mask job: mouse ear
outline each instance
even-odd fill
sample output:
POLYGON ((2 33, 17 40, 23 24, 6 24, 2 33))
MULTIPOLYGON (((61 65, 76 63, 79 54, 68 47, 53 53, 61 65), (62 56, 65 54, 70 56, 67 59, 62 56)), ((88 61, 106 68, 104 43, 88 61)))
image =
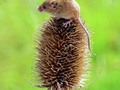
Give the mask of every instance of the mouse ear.
POLYGON ((51 1, 50 4, 53 8, 56 8, 57 4, 57 2, 55 1, 51 1))

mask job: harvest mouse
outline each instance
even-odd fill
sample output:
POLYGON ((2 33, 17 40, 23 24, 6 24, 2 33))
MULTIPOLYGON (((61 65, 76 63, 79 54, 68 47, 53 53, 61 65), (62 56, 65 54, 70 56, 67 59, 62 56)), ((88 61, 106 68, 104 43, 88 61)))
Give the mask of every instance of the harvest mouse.
POLYGON ((41 12, 47 12, 54 16, 54 17, 58 19, 61 18, 69 19, 69 21, 65 23, 63 23, 63 26, 67 27, 65 26, 70 25, 70 23, 74 20, 78 21, 82 27, 85 32, 87 36, 88 42, 88 48, 92 54, 95 54, 91 51, 90 46, 90 38, 87 30, 82 23, 81 19, 80 18, 80 7, 76 1, 77 0, 47 0, 40 6, 39 6, 38 10, 41 12))

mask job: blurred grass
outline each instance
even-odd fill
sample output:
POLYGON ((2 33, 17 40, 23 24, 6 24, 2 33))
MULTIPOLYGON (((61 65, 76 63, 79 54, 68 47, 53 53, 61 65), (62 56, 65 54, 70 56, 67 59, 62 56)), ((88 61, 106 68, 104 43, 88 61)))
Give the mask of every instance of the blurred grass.
MULTIPOLYGON (((50 15, 44 13, 44 14, 39 13, 36 9, 44 0, 0 0, 0 89, 3 90, 36 90, 38 89, 28 84, 24 79, 25 76, 28 80, 33 81, 31 78, 33 78, 31 74, 33 74, 31 67, 34 67, 35 60, 34 57, 34 47, 35 47, 34 43, 35 33, 40 24, 42 24, 44 20, 50 17, 50 15)), ((79 3, 81 7, 81 15, 82 17, 85 21, 86 26, 88 27, 91 32, 95 32, 92 35, 93 46, 93 50, 96 54, 97 55, 92 57, 93 66, 93 71, 91 75, 91 80, 96 76, 102 66, 100 65, 104 64, 102 71, 97 80, 92 83, 86 90, 119 90, 120 86, 120 38, 119 40, 120 34, 120 1, 118 0, 89 0, 77 0, 79 3)))

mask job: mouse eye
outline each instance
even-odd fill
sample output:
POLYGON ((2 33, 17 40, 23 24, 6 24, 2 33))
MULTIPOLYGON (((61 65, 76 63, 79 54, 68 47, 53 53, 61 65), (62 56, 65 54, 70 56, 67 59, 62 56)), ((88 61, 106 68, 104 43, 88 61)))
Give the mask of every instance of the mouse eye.
POLYGON ((43 5, 43 9, 46 9, 47 8, 46 5, 43 5))
POLYGON ((57 2, 53 1, 52 3, 51 1, 51 6, 54 8, 58 7, 57 6, 57 2))

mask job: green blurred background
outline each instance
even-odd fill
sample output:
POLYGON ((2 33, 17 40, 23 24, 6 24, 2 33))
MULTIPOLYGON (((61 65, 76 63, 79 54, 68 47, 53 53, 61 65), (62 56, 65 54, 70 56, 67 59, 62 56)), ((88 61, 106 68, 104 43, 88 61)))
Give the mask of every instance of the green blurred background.
MULTIPOLYGON (((44 21, 50 17, 50 14, 40 13, 37 11, 37 7, 45 0, 0 0, 0 90, 42 90, 44 89, 39 89, 32 86, 23 79, 25 78, 36 85, 35 79, 34 81, 35 74, 34 70, 35 60, 35 42, 34 44, 35 39, 35 35, 38 28, 44 21)), ((88 90, 120 90, 120 0, 77 0, 81 7, 81 15, 83 19, 84 21, 85 19, 85 25, 89 28, 90 32, 92 32, 91 36, 92 38, 92 44, 93 50, 96 54, 96 56, 92 56, 92 69, 91 76, 89 82, 93 80, 93 78, 98 75, 97 74, 100 70, 102 67, 102 70, 98 77, 91 85, 85 89, 88 90)))

